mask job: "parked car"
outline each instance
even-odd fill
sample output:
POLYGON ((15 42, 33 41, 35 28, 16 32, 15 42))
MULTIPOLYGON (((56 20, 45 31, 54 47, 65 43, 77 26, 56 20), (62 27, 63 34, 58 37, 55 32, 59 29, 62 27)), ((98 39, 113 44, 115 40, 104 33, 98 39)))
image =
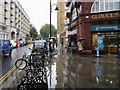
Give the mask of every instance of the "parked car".
POLYGON ((32 42, 33 44, 33 49, 36 49, 43 48, 47 49, 46 41, 44 40, 37 40, 32 42))
POLYGON ((15 48, 17 46, 17 42, 14 40, 10 40, 10 41, 12 48, 15 48))
POLYGON ((12 52, 12 48, 11 45, 10 40, 6 39, 0 39, 0 53, 4 54, 8 54, 8 52, 10 56, 12 52))

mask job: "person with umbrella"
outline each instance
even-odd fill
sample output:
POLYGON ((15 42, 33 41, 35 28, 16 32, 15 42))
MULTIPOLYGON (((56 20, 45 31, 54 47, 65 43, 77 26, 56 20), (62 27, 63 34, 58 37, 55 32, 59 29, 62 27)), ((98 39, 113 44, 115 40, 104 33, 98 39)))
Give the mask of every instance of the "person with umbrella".
POLYGON ((78 52, 81 56, 82 54, 83 47, 82 44, 82 40, 86 40, 84 38, 80 38, 77 44, 78 48, 78 52))

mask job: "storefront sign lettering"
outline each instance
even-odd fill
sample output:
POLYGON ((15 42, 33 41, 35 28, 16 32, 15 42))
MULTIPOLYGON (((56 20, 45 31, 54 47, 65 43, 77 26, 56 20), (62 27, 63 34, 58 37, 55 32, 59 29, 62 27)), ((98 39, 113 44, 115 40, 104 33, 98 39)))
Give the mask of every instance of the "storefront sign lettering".
POLYGON ((120 30, 120 25, 92 25, 91 30, 92 31, 109 31, 114 30, 112 31, 118 30, 116 31, 120 30))
POLYGON ((117 13, 107 13, 103 14, 91 15, 91 19, 98 19, 111 18, 116 18, 120 17, 120 12, 115 12, 117 13))

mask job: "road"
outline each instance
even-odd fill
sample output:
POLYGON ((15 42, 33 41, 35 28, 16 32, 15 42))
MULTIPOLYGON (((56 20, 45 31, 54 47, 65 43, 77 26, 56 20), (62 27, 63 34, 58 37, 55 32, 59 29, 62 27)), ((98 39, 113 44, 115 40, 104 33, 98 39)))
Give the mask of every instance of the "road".
POLYGON ((6 54, 5 56, 1 55, 0 56, 0 63, 1 65, 0 66, 1 70, 0 71, 3 73, 0 74, 0 78, 4 76, 7 72, 11 70, 11 68, 13 68, 15 64, 15 61, 20 58, 22 58, 22 57, 24 53, 24 51, 27 55, 31 53, 31 49, 30 51, 29 48, 32 48, 32 43, 31 45, 23 46, 24 47, 14 48, 12 51, 12 55, 10 56, 6 54))

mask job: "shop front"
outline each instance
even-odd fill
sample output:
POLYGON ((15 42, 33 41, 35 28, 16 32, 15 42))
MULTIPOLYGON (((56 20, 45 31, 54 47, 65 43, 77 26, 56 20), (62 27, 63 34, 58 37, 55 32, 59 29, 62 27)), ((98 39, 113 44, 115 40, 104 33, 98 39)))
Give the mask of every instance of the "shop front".
POLYGON ((102 42, 102 48, 100 48, 100 53, 103 54, 109 55, 113 54, 117 54, 118 52, 119 47, 120 49, 120 25, 92 25, 91 29, 92 33, 92 49, 94 53, 96 49, 96 48, 98 45, 98 43, 102 42), (102 41, 98 41, 98 37, 103 37, 103 40, 102 41))
POLYGON ((108 55, 115 54, 117 55, 118 54, 118 50, 120 47, 120 12, 118 11, 109 11, 109 12, 93 13, 90 15, 91 23, 91 27, 92 43, 92 49, 93 53, 96 53, 96 47, 98 48, 99 45, 100 47, 100 54, 104 54, 108 55), (99 41, 98 38, 101 37, 103 38, 99 41))

